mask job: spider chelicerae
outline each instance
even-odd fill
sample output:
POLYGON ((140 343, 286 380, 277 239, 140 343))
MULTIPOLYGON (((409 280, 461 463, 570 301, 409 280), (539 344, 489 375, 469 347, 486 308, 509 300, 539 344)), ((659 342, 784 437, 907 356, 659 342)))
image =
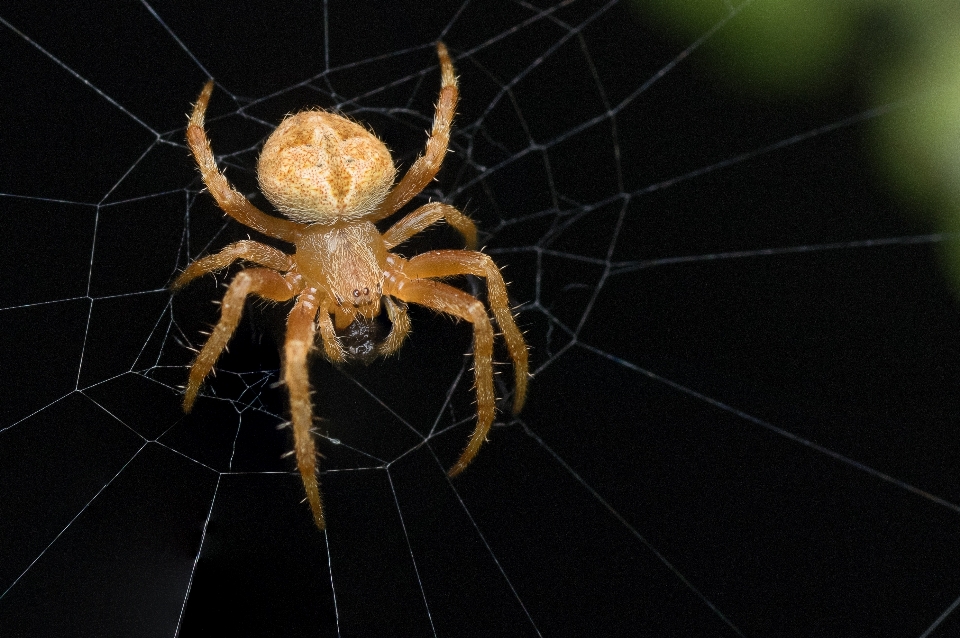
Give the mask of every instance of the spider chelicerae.
POLYGON ((468 274, 486 279, 488 303, 512 358, 515 377, 513 412, 521 410, 527 393, 528 349, 511 312, 502 274, 489 256, 476 250, 476 224, 453 206, 433 201, 413 210, 381 234, 374 224, 397 212, 433 180, 446 154, 459 91, 447 47, 437 43, 442 83, 432 128, 424 152, 395 186, 396 169, 387 147, 364 127, 338 114, 320 110, 306 110, 286 117, 265 142, 258 163, 258 180, 263 194, 287 219, 265 214, 234 189, 218 168, 204 129, 205 113, 213 88, 212 80, 205 85, 189 119, 187 139, 206 186, 220 207, 235 220, 265 235, 295 246, 292 255, 258 241, 239 241, 194 262, 172 283, 175 290, 203 275, 223 269, 238 260, 259 266, 242 269, 232 280, 221 304, 221 317, 191 367, 182 407, 190 412, 200 387, 237 328, 246 298, 252 294, 275 303, 296 299, 288 318, 281 377, 288 390, 296 460, 315 522, 322 531, 325 521, 317 474, 317 455, 311 431, 313 421, 307 359, 320 339, 326 359, 339 364, 352 356, 337 337, 357 322, 372 322, 385 310, 391 327, 373 355, 384 356, 397 352, 411 329, 405 303, 418 304, 471 322, 478 421, 464 451, 448 473, 457 476, 474 458, 492 426, 495 409, 492 364, 494 333, 486 307, 472 295, 435 279, 468 274), (434 250, 406 259, 390 250, 442 219, 462 235, 469 250, 434 250))

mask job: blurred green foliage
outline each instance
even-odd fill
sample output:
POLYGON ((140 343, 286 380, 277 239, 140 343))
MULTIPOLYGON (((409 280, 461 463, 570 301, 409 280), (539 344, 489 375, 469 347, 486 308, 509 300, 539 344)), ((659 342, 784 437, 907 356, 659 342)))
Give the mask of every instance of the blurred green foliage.
MULTIPOLYGON (((960 0, 632 0, 639 11, 680 42, 691 42, 726 20, 704 45, 710 65, 740 88, 771 99, 828 99, 833 95, 860 93, 864 108, 891 103, 896 108, 872 122, 871 140, 877 164, 892 185, 907 197, 908 208, 926 214, 941 232, 960 233, 960 0)), ((956 291, 960 292, 960 242, 944 242, 942 254, 956 291)))

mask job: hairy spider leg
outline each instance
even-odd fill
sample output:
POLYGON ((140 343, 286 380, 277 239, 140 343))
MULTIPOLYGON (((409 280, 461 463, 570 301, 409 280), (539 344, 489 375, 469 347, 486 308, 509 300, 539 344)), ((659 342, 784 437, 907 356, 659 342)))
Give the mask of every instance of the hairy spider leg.
POLYGON ((458 250, 438 250, 420 254, 410 259, 404 266, 404 273, 411 278, 437 278, 465 274, 485 278, 487 283, 488 301, 497 323, 501 330, 513 363, 515 380, 515 391, 512 411, 517 414, 522 408, 525 400, 528 377, 528 353, 525 341, 515 321, 511 311, 504 281, 501 273, 492 259, 487 255, 479 252, 458 250))
POLYGON ((443 218, 449 225, 457 230, 464 238, 467 249, 475 251, 477 243, 477 228, 473 221, 453 206, 438 202, 431 202, 416 209, 399 220, 381 236, 388 250, 401 244, 443 218))
POLYGON ((411 327, 411 321, 404 305, 399 304, 388 296, 382 298, 389 319, 391 323, 391 330, 387 337, 379 346, 378 353, 381 356, 388 356, 396 352, 401 346, 409 334, 411 327))
POLYGON ((478 415, 476 427, 466 447, 458 460, 448 473, 452 477, 462 472, 477 454, 489 431, 493 421, 495 409, 492 368, 493 338, 492 326, 483 304, 466 292, 442 283, 426 279, 411 279, 400 273, 385 281, 385 292, 401 300, 425 306, 438 311, 465 319, 473 324, 474 336, 474 360, 475 386, 478 408, 478 415))
POLYGON ((290 300, 297 292, 294 283, 285 278, 275 271, 262 268, 253 268, 241 271, 234 277, 221 303, 221 316, 190 370, 183 406, 185 412, 190 412, 197 396, 201 384, 211 370, 232 336, 240 320, 247 295, 254 294, 272 301, 280 302, 290 300))
POLYGON ((401 180, 390 192, 370 220, 377 221, 393 214, 419 193, 433 180, 440 168, 448 147, 452 122, 455 112, 459 94, 453 66, 446 47, 442 42, 437 42, 437 49, 441 73, 441 89, 435 113, 432 129, 423 154, 414 162, 401 180))
POLYGON ((289 242, 294 243, 300 231, 305 225, 289 220, 267 215, 251 204, 247 198, 233 188, 225 176, 218 168, 209 141, 204 130, 205 114, 214 84, 212 79, 205 84, 192 113, 187 128, 187 139, 201 173, 205 185, 223 211, 241 223, 266 235, 289 242))
POLYGON ((197 277, 226 268, 235 261, 242 260, 282 272, 290 270, 294 264, 293 258, 279 250, 270 246, 251 240, 242 240, 229 245, 217 253, 197 260, 190 264, 172 284, 174 290, 180 289, 197 277))
POLYGON ((321 308, 317 320, 317 327, 322 340, 326 356, 332 361, 338 363, 342 363, 346 361, 347 355, 342 345, 337 338, 331 316, 336 310, 337 305, 330 295, 324 295, 321 304, 321 308))
POLYGON ((314 347, 318 306, 315 294, 308 290, 300 295, 287 320, 287 335, 284 348, 283 379, 289 393, 292 429, 294 436, 294 445, 298 468, 305 488, 307 498, 317 526, 321 530, 326 529, 317 475, 317 455, 312 433, 313 417, 307 358, 314 347))

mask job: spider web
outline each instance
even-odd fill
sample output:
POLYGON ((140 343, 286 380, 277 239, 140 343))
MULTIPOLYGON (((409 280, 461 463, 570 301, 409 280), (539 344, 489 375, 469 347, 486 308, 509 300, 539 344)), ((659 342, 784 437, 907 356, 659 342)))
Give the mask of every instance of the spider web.
MULTIPOLYGON (((124 3, 6 4, 0 11, 1 81, 0 196, 5 229, 0 307, 0 632, 3 636, 381 635, 705 635, 950 635, 960 594, 957 309, 935 267, 935 246, 951 240, 908 223, 865 166, 862 138, 869 124, 897 107, 758 103, 728 93, 701 73, 702 44, 769 0, 718 4, 714 26, 686 46, 665 42, 622 2, 467 1, 402 6, 398 3, 182 3, 129 1, 124 3), (445 475, 474 425, 469 327, 414 308, 412 338, 394 359, 338 369, 318 359, 312 370, 329 531, 315 531, 293 466, 283 389, 275 386, 285 307, 254 303, 191 416, 180 412, 180 386, 229 275, 198 281, 174 298, 167 287, 180 268, 249 232, 216 211, 183 145, 184 114, 208 76, 218 80, 207 122, 214 149, 231 180, 261 206, 253 172, 259 146, 284 114, 308 106, 335 108, 371 126, 407 167, 422 149, 439 83, 433 44, 447 42, 461 78, 462 100, 449 155, 437 183, 417 198, 449 201, 477 219, 485 249, 502 266, 531 348, 533 375, 528 405, 517 419, 505 411, 470 469, 452 482, 445 475)), ((459 245, 450 229, 434 228, 403 247, 405 254, 459 245)), ((509 368, 501 367, 499 396, 509 392, 509 368)))

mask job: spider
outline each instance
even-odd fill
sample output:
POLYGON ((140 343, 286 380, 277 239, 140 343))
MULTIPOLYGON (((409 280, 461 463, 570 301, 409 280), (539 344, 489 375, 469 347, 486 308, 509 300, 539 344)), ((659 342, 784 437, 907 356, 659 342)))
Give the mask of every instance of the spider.
POLYGON ((241 270, 232 280, 222 300, 220 318, 190 369, 182 409, 190 413, 202 382, 212 370, 239 323, 246 298, 252 294, 274 303, 296 299, 288 316, 282 363, 282 380, 288 390, 296 461, 315 523, 321 531, 326 527, 317 474, 317 454, 311 433, 313 418, 307 360, 320 340, 325 357, 337 365, 358 356, 355 349, 346 349, 338 336, 358 325, 357 335, 385 309, 390 325, 389 333, 376 345, 372 356, 387 356, 398 351, 411 329, 406 303, 418 304, 472 323, 477 420, 472 436, 448 476, 457 476, 472 461, 490 430, 495 410, 492 363, 494 333, 486 307, 470 294, 435 279, 468 274, 486 279, 488 303, 505 340, 515 373, 514 414, 524 405, 528 372, 528 348, 511 312, 502 274, 489 256, 476 250, 477 232, 474 222, 451 205, 431 201, 406 215, 381 234, 374 224, 396 213, 435 178, 446 152, 459 92, 453 66, 444 43, 437 43, 442 86, 426 148, 397 184, 394 162, 385 144, 363 126, 331 111, 308 110, 287 116, 265 142, 257 167, 259 185, 266 198, 285 218, 265 214, 234 188, 218 168, 204 128, 205 116, 214 81, 206 83, 188 121, 187 140, 208 191, 227 215, 262 234, 295 246, 292 255, 255 240, 239 241, 190 264, 172 285, 175 292, 202 275, 222 270, 238 259, 257 266, 241 270), (434 250, 406 259, 390 250, 442 219, 462 235, 468 250, 434 250))

